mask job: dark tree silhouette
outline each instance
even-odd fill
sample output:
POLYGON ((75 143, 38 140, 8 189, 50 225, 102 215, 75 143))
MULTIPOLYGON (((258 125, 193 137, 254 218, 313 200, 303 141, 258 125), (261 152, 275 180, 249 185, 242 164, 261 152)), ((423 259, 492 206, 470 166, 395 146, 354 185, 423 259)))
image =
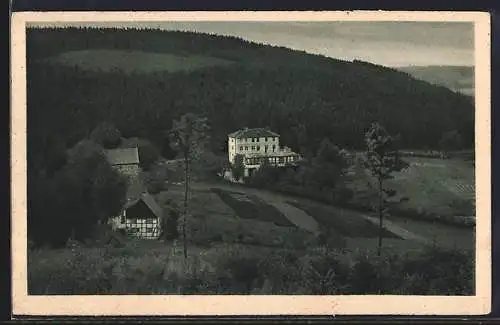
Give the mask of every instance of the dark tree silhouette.
POLYGON ((377 254, 381 256, 383 232, 383 220, 388 211, 388 203, 387 199, 396 196, 395 190, 385 188, 384 185, 387 180, 393 178, 393 173, 401 170, 407 167, 406 163, 400 159, 397 148, 395 147, 393 138, 389 134, 379 123, 372 123, 370 129, 366 132, 365 139, 367 148, 365 154, 365 166, 370 173, 375 179, 377 183, 377 193, 378 199, 377 210, 379 217, 379 230, 377 254))
POLYGON ((203 142, 207 140, 207 135, 208 127, 206 118, 200 117, 189 112, 188 114, 182 115, 179 120, 174 121, 173 127, 170 132, 173 145, 180 153, 184 162, 184 183, 185 187, 184 196, 184 203, 182 227, 183 247, 184 257, 187 258, 187 248, 186 229, 189 212, 188 207, 188 202, 190 175, 190 163, 199 152, 199 150, 203 142))
POLYGON ((244 156, 240 154, 236 154, 234 158, 234 162, 232 166, 232 175, 235 180, 239 181, 244 175, 245 166, 244 161, 244 156))

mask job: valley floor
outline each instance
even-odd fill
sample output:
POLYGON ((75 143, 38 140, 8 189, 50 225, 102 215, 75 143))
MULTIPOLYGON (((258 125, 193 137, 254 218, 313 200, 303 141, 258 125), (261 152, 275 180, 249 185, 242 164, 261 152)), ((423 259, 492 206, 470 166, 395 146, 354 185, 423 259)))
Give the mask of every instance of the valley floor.
MULTIPOLYGON (((343 208, 336 207, 305 199, 288 196, 269 191, 237 185, 220 183, 197 183, 192 186, 194 192, 202 192, 212 188, 217 188, 229 192, 243 193, 252 196, 256 196, 277 209, 296 226, 304 230, 314 232, 318 231, 322 226, 316 219, 328 217, 339 220, 346 219, 346 223, 357 221, 366 220, 377 228, 379 220, 376 215, 343 208), (327 214, 326 216, 312 215, 297 207, 302 203, 322 208, 318 213, 327 214)), ((393 216, 388 220, 384 220, 384 228, 398 239, 388 238, 389 242, 398 241, 404 248, 418 246, 422 243, 435 244, 449 248, 458 247, 464 249, 474 249, 474 230, 426 221, 419 221, 404 217, 393 216)), ((362 235, 356 236, 355 229, 347 234, 354 247, 360 242, 371 239, 376 244, 376 235, 366 237, 362 235)))
MULTIPOLYGON (((51 250, 45 249, 29 251, 28 256, 29 289, 32 294, 135 293, 139 294, 194 293, 229 294, 233 293, 314 294, 364 293, 379 292, 411 294, 472 294, 474 275, 474 229, 460 227, 400 216, 391 216, 384 222, 383 237, 383 257, 377 258, 376 253, 379 232, 377 215, 338 207, 311 200, 231 183, 212 181, 193 181, 191 185, 188 230, 188 260, 184 261, 181 242, 169 243, 161 241, 131 240, 123 247, 82 247, 51 250), (319 267, 326 263, 340 272, 339 277, 326 287, 317 285, 326 279, 312 277, 310 267, 319 267), (326 229, 330 229, 326 235, 327 252, 318 249, 317 237, 326 229), (371 265, 366 269, 358 270, 357 266, 366 262, 371 265), (442 253, 442 249, 458 249, 457 253, 442 253), (376 281, 368 280, 374 276, 378 277, 376 281)), ((183 201, 184 187, 182 182, 172 182, 155 197, 161 205, 183 201)))

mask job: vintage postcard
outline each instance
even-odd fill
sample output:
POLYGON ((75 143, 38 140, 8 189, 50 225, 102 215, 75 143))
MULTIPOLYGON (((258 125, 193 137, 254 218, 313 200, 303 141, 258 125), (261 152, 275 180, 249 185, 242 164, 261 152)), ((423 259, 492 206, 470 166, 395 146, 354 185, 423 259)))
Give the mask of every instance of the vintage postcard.
POLYGON ((14 12, 12 19, 12 276, 13 313, 17 315, 413 315, 487 315, 491 306, 490 79, 490 17, 486 12, 353 12, 14 12))

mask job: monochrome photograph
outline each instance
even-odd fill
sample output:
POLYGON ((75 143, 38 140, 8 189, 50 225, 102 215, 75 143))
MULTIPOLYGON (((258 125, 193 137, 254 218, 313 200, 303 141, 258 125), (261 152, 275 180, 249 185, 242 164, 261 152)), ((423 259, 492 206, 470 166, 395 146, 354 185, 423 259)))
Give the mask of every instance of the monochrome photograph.
POLYGON ((14 215, 23 234, 25 289, 28 296, 139 296, 194 296, 296 297, 327 296, 376 296, 475 297, 480 293, 478 259, 485 263, 483 274, 489 275, 489 154, 489 102, 479 113, 478 98, 490 95, 479 87, 477 21, 473 19, 426 20, 368 19, 273 19, 193 19, 150 19, 91 19, 23 20, 24 108, 23 117, 25 204, 22 215, 14 215))

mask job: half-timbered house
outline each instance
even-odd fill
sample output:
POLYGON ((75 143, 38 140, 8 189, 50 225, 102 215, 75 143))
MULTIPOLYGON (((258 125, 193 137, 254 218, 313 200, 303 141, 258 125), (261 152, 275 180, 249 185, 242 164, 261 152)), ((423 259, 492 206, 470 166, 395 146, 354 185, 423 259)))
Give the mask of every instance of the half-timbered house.
POLYGON ((157 239, 161 236, 163 221, 163 209, 149 193, 143 193, 138 198, 128 201, 125 205, 120 215, 110 220, 111 227, 116 230, 120 229, 124 229, 127 234, 133 237, 148 239, 157 239))

